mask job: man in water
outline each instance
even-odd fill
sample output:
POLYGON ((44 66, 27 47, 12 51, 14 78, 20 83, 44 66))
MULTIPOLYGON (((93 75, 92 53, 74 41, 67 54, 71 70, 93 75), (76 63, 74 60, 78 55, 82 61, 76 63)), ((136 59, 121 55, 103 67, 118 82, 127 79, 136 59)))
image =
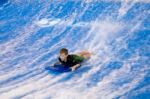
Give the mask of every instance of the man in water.
POLYGON ((92 54, 87 51, 83 51, 77 54, 70 54, 68 53, 68 49, 64 48, 63 47, 60 51, 60 54, 59 59, 58 57, 60 63, 67 67, 71 67, 72 71, 76 70, 80 65, 81 67, 81 62, 82 62, 86 59, 90 58, 91 55, 92 54))

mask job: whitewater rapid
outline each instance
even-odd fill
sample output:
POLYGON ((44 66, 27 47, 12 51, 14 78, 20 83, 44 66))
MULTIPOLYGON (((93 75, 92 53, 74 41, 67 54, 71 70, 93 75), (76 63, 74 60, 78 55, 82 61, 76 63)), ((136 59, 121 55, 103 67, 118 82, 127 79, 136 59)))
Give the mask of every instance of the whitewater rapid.
POLYGON ((5 0, 0 3, 0 98, 3 99, 148 99, 150 91, 150 66, 150 45, 150 1, 148 0, 37 0, 5 0), (87 50, 93 53, 92 58, 85 62, 79 70, 67 73, 57 74, 45 70, 45 66, 50 66, 57 61, 60 49, 65 47, 69 49, 70 53, 76 53, 83 50, 87 50))

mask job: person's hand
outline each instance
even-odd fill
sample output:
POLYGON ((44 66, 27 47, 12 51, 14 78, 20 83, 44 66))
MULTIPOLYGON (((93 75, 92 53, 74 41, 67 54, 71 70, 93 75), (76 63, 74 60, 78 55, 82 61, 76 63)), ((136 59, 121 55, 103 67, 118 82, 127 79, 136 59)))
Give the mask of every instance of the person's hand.
POLYGON ((74 71, 81 65, 79 64, 74 65, 76 66, 71 67, 72 71, 74 71))
POLYGON ((72 69, 70 70, 75 71, 76 70, 76 66, 74 66, 70 68, 72 69))

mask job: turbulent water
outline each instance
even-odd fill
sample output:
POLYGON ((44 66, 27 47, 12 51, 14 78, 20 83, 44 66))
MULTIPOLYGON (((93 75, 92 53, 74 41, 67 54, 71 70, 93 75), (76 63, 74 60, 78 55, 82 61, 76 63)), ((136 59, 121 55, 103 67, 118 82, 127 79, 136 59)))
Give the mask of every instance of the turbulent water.
POLYGON ((150 0, 1 0, 0 3, 0 99, 150 99, 150 21, 150 0), (58 74, 45 70, 45 66, 51 66, 57 59, 60 48, 68 48, 70 53, 76 53, 85 50, 92 52, 92 57, 83 64, 81 68, 73 72, 63 73, 58 74))

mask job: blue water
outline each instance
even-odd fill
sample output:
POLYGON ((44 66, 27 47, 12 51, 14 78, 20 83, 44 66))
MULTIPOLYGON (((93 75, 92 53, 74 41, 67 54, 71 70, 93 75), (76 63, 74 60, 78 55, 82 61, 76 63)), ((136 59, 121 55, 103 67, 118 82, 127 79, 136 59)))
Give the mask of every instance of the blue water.
POLYGON ((150 99, 150 25, 150 0, 1 0, 0 3, 0 98, 3 99, 150 99), (59 54, 59 50, 64 47, 69 49, 69 53, 77 53, 84 50, 87 50, 93 53, 92 57, 87 61, 83 63, 82 67, 73 72, 61 73, 58 74, 45 70, 45 66, 50 66, 56 61, 59 54))

